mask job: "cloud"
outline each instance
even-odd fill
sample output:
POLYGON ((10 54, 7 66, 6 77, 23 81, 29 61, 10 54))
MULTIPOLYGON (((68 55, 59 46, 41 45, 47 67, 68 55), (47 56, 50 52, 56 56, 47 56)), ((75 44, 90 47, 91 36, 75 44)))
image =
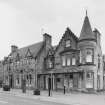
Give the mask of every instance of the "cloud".
MULTIPOLYGON (((85 16, 85 12, 86 8, 88 10, 88 14, 91 24, 93 28, 95 27, 99 29, 103 35, 102 34, 102 39, 105 39, 104 35, 105 33, 104 28, 105 30, 104 18, 105 20, 105 1, 103 0, 99 1, 101 0, 0 0, 0 8, 1 6, 0 13, 1 14, 0 21, 0 26, 1 30, 0 33, 2 36, 3 41, 0 42, 1 45, 5 46, 5 49, 2 48, 2 55, 0 51, 0 54, 2 57, 7 54, 10 50, 10 46, 11 44, 15 44, 20 47, 28 45, 36 42, 42 40, 41 29, 42 28, 44 28, 44 32, 46 32, 50 33, 53 37, 53 44, 57 44, 59 40, 62 36, 67 26, 69 26, 74 33, 78 36, 79 36, 83 22, 85 16)), ((103 49, 105 49, 104 44, 102 41, 103 49)))

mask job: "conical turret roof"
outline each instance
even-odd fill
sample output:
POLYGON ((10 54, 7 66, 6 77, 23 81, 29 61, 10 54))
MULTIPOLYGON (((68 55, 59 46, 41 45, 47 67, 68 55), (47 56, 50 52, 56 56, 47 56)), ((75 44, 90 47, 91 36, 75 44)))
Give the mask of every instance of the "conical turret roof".
POLYGON ((87 15, 87 11, 86 10, 86 15, 84 21, 80 35, 79 40, 88 39, 95 39, 95 37, 92 31, 91 25, 90 24, 89 19, 87 15))

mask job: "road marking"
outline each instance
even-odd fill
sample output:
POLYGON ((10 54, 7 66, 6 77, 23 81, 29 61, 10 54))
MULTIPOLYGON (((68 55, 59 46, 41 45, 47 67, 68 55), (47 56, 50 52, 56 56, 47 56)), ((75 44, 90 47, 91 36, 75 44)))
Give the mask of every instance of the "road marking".
POLYGON ((1 103, 7 104, 9 102, 3 101, 0 100, 0 104, 1 103))

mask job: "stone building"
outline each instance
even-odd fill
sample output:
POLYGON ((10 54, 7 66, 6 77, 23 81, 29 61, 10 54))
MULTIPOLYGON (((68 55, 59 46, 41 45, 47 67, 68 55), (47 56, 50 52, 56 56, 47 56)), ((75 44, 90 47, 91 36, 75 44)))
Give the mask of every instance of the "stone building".
POLYGON ((79 39, 68 27, 60 40, 58 45, 54 46, 52 46, 52 40, 50 35, 46 34, 43 35, 43 41, 23 48, 19 48, 15 46, 12 46, 11 51, 6 62, 6 59, 4 65, 4 70, 9 72, 5 72, 5 81, 10 82, 8 83, 12 86, 10 87, 20 88, 22 85, 22 79, 24 78, 26 81, 26 86, 30 88, 35 86, 35 79, 37 79, 37 83, 38 88, 43 89, 48 89, 50 85, 50 87, 54 90, 60 90, 64 89, 64 85, 68 91, 73 90, 84 91, 88 91, 92 90, 93 91, 102 90, 103 88, 103 65, 102 52, 100 42, 101 36, 100 32, 96 29, 92 30, 87 13, 86 14, 82 28, 79 39), (37 78, 35 76, 36 71, 37 73, 37 78))
POLYGON ((11 46, 11 53, 7 56, 9 57, 5 57, 4 59, 3 66, 5 79, 4 77, 4 83, 10 85, 12 89, 13 88, 21 88, 23 84, 23 80, 25 80, 25 83, 26 87, 30 89, 30 88, 34 88, 35 86, 35 81, 36 69, 38 69, 38 72, 36 73, 40 73, 45 68, 44 65, 44 60, 47 53, 49 49, 50 47, 51 49, 51 36, 45 33, 43 36, 43 41, 41 42, 36 43, 32 45, 30 45, 26 47, 20 48, 20 49, 16 46, 15 45, 11 46))

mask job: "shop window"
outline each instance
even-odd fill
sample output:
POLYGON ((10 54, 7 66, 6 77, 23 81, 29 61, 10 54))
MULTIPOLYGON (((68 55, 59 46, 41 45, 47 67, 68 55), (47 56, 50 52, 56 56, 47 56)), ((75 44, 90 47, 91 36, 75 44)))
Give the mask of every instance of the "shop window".
POLYGON ((58 79, 55 81, 60 82, 60 78, 56 78, 58 79))
POLYGON ((17 84, 19 84, 19 76, 15 79, 17 80, 17 84))
POLYGON ((70 40, 66 40, 65 44, 67 45, 64 47, 70 47, 71 45, 71 44, 70 40))
POLYGON ((76 60, 73 56, 72 61, 72 65, 76 65, 76 60))
POLYGON ((92 72, 88 72, 87 75, 87 79, 93 79, 93 73, 92 72))
POLYGON ((93 49, 87 49, 86 52, 86 62, 88 63, 92 63, 93 61, 93 49))
POLYGON ((66 66, 66 57, 64 56, 62 56, 62 66, 66 66))
POLYGON ((73 74, 70 74, 70 79, 73 79, 73 74))
POLYGON ((67 66, 70 66, 70 62, 71 64, 70 59, 68 56, 67 61, 67 66))

